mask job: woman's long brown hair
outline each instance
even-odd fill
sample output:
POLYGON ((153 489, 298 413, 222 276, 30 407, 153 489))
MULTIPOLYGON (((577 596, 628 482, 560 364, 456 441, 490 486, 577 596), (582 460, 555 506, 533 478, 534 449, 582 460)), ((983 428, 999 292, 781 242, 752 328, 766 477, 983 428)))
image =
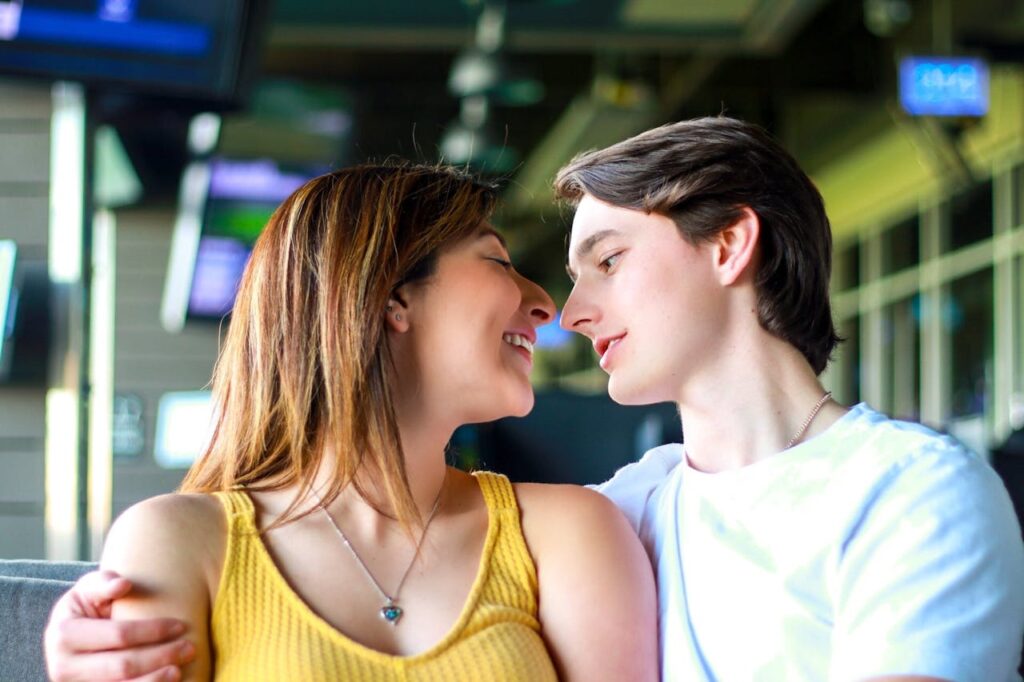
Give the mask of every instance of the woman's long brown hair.
POLYGON ((299 484, 299 495, 270 529, 305 515, 295 511, 312 486, 314 476, 327 452, 336 453, 336 474, 322 499, 328 504, 350 482, 369 500, 354 473, 361 469, 376 477, 391 509, 377 509, 394 515, 407 531, 421 521, 410 490, 388 378, 390 359, 384 325, 386 304, 398 286, 431 277, 440 251, 473 234, 495 209, 495 190, 458 171, 442 167, 391 164, 355 166, 313 179, 294 192, 274 213, 255 246, 240 285, 226 338, 214 371, 213 387, 218 416, 210 445, 185 476, 180 492, 212 492, 244 486, 251 490, 276 490, 299 484))

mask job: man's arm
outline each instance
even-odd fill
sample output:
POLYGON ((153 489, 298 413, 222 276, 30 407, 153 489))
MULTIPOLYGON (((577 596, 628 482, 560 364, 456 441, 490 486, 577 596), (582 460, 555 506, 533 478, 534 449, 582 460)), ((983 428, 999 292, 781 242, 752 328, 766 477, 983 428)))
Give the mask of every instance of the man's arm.
POLYGON ((170 682, 181 679, 179 666, 188 663, 194 655, 194 646, 182 638, 186 626, 181 620, 166 618, 131 621, 111 621, 110 616, 112 603, 132 590, 130 582, 110 571, 96 571, 85 575, 55 603, 44 636, 44 646, 49 677, 56 682, 102 681, 125 682, 129 680, 170 682))

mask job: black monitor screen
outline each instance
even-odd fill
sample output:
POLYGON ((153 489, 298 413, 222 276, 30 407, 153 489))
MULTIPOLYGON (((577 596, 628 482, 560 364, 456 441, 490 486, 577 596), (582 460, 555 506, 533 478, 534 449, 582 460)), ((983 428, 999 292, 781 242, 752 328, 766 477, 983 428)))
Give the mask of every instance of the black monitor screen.
POLYGON ((148 94, 181 96, 212 100, 235 99, 241 72, 252 60, 244 55, 250 44, 257 15, 263 17, 262 0, 207 0, 203 2, 175 0, 0 0, 0 72, 52 79, 66 79, 148 94))

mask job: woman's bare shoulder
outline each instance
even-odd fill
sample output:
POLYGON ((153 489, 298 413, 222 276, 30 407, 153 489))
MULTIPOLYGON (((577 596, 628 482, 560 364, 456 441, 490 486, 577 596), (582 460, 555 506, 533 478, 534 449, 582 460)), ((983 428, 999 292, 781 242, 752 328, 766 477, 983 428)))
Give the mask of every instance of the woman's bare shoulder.
POLYGON ((520 483, 514 486, 521 513, 523 533, 538 563, 544 563, 548 556, 558 558, 568 555, 574 563, 584 555, 597 556, 627 546, 639 546, 639 540, 621 512, 609 499, 595 491, 575 485, 556 484, 520 483))
POLYGON ((595 491, 581 486, 568 484, 513 483, 517 500, 524 518, 533 517, 545 517, 550 521, 557 523, 576 524, 602 524, 622 517, 621 511, 606 497, 595 491))
POLYGON ((521 511, 523 533, 536 566, 540 593, 539 614, 544 634, 562 679, 571 680, 623 679, 648 680, 657 679, 656 614, 653 572, 646 554, 624 515, 610 500, 595 491, 572 485, 523 484, 514 486, 521 511))
POLYGON ((161 566, 181 570, 201 572, 207 579, 215 575, 222 558, 225 541, 226 521, 221 503, 213 495, 172 493, 145 499, 131 506, 118 516, 108 533, 105 543, 102 564, 119 571, 128 568, 157 568, 161 566))
POLYGON ((213 495, 193 493, 169 493, 145 499, 125 509, 115 521, 112 531, 116 528, 156 531, 164 534, 185 536, 194 540, 209 533, 224 533, 225 517, 222 505, 213 495))

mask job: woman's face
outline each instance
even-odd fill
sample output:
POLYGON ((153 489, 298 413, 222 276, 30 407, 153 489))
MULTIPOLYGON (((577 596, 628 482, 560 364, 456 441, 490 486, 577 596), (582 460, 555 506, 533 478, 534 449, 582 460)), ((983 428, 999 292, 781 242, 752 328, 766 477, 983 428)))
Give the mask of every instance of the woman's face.
POLYGON ((388 319, 389 337, 398 372, 396 379, 400 399, 454 418, 458 424, 484 422, 511 415, 522 416, 532 409, 534 398, 529 377, 537 327, 552 321, 555 311, 553 301, 540 286, 518 274, 512 266, 503 239, 487 224, 468 239, 441 252, 435 272, 429 279, 402 287, 388 319))

